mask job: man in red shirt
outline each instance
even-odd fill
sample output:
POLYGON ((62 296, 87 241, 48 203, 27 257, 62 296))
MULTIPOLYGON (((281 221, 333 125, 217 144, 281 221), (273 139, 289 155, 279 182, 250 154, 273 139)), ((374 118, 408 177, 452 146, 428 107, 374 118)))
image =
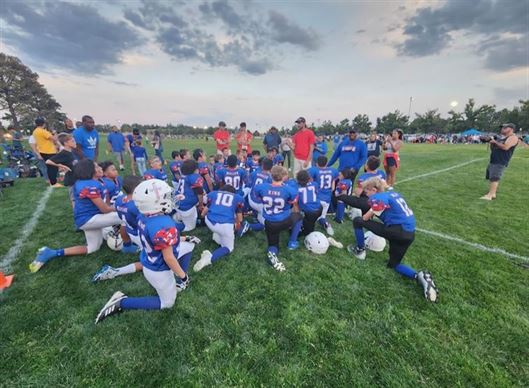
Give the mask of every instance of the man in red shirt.
POLYGON ((294 177, 301 170, 309 168, 311 165, 312 156, 315 142, 315 136, 313 130, 307 127, 305 118, 299 117, 295 122, 299 130, 293 135, 292 140, 294 147, 293 149, 294 153, 294 172, 293 170, 294 177))
POLYGON ((213 137, 214 138, 216 142, 216 146, 217 154, 221 154, 223 153, 223 149, 228 148, 229 150, 230 146, 230 136, 229 132, 226 130, 226 123, 220 120, 217 130, 214 132, 213 137))
POLYGON ((246 123, 242 122, 240 125, 240 129, 236 136, 237 146, 237 150, 242 150, 244 151, 246 155, 251 154, 252 150, 250 142, 251 143, 253 136, 247 129, 246 127, 246 123))

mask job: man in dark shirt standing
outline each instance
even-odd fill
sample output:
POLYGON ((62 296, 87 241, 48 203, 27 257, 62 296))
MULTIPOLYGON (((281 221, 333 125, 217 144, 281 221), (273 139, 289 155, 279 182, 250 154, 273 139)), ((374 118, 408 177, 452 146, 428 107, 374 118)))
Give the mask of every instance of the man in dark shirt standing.
POLYGON ((490 181, 489 188, 489 192, 480 198, 481 199, 490 201, 495 199, 498 186, 505 168, 507 167, 515 148, 519 141, 518 137, 513 133, 516 127, 513 123, 502 124, 501 133, 501 137, 497 139, 491 139, 489 143, 491 151, 490 161, 486 171, 486 179, 490 181))

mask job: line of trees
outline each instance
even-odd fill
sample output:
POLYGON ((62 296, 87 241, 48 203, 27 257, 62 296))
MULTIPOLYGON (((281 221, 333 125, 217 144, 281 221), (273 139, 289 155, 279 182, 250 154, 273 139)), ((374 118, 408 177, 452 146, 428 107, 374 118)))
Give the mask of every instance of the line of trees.
MULTIPOLYGON (((458 133, 470 128, 474 128, 487 132, 497 132, 502 123, 511 122, 527 131, 529 127, 529 100, 519 100, 519 106, 509 109, 497 110, 496 105, 477 105, 472 97, 466 104, 462 112, 448 111, 448 118, 443 118, 437 109, 429 110, 424 113, 416 113, 413 119, 397 110, 377 118, 374 124, 366 114, 358 114, 351 120, 346 118, 335 124, 328 120, 323 121, 320 125, 311 124, 311 128, 322 134, 346 133, 352 126, 361 132, 367 133, 375 129, 380 133, 387 133, 396 128, 401 128, 407 133, 458 133)), ((38 74, 33 72, 16 57, 0 53, 0 111, 4 115, 0 118, 19 129, 32 129, 36 116, 42 116, 46 118, 50 127, 59 131, 63 129, 66 116, 61 110, 61 105, 49 94, 44 86, 38 82, 38 74)), ((214 127, 203 128, 180 124, 176 125, 168 124, 164 126, 134 123, 121 125, 121 130, 128 132, 137 127, 142 132, 157 130, 168 135, 181 136, 202 136, 213 135, 214 127)), ((279 133, 284 134, 295 132, 296 128, 288 128, 282 127, 279 133)), ((98 125, 98 129, 104 132, 110 131, 110 124, 98 125)), ((258 135, 257 131, 253 134, 258 135)))

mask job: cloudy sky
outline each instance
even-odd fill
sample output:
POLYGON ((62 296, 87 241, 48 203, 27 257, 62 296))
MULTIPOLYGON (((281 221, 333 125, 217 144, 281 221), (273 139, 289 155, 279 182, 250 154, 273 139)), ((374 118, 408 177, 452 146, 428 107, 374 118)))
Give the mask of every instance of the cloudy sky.
POLYGON ((412 113, 437 107, 445 115, 452 101, 459 101, 458 111, 471 96, 480 104, 495 104, 499 107, 512 107, 520 98, 529 99, 529 0, 383 1, 232 1, 228 0, 162 1, 86 1, 82 2, 3 0, 0 6, 1 51, 19 57, 40 75, 40 80, 56 98, 70 117, 77 118, 86 113, 92 114, 98 123, 182 123, 201 126, 224 120, 231 126, 245 120, 251 128, 265 129, 269 125, 289 126, 296 117, 302 115, 312 122, 350 118, 359 113, 367 113, 372 119, 396 108, 407 114, 412 95, 412 113))

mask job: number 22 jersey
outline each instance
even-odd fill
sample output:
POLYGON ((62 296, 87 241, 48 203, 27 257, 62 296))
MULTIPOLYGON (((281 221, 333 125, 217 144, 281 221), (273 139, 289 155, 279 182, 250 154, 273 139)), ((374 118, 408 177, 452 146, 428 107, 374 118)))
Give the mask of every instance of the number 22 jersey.
POLYGON ((288 218, 291 213, 291 206, 297 202, 298 195, 297 188, 285 184, 277 185, 268 183, 264 183, 255 187, 255 195, 259 202, 263 203, 263 216, 266 221, 275 222, 280 222, 288 218))

